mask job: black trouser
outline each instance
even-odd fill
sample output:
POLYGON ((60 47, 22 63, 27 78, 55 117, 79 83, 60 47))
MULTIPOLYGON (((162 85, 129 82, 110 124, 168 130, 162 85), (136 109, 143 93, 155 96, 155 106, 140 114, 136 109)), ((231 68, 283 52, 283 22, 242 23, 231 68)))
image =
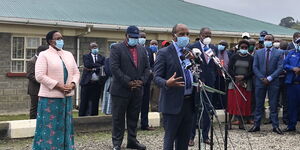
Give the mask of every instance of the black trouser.
POLYGON ((188 145, 192 128, 193 107, 193 97, 184 99, 182 108, 179 114, 174 115, 170 114, 163 114, 163 123, 165 132, 164 139, 164 150, 173 150, 174 144, 175 141, 175 150, 188 150, 188 145))
POLYGON ((39 97, 36 95, 30 95, 31 99, 30 115, 30 119, 36 119, 37 115, 37 110, 39 97))
POLYGON ((79 116, 86 116, 90 115, 93 116, 98 115, 99 105, 99 100, 101 93, 101 86, 99 82, 97 81, 93 82, 89 82, 88 84, 81 87, 81 98, 79 112, 79 116))
POLYGON ((144 129, 148 127, 149 127, 148 115, 149 109, 150 93, 151 81, 148 81, 144 87, 144 91, 141 107, 141 128, 144 129))
POLYGON ((112 138, 113 146, 121 146, 122 144, 123 139, 125 130, 125 116, 126 118, 127 123, 128 139, 128 143, 135 143, 137 142, 136 138, 137 134, 137 123, 139 118, 139 114, 141 109, 142 97, 142 93, 141 89, 135 89, 130 95, 130 96, 126 98, 112 95, 111 97, 112 101, 112 126, 113 124, 112 133, 112 138))
POLYGON ((280 80, 279 95, 278 93, 279 99, 278 97, 279 101, 279 105, 281 105, 283 109, 283 115, 282 120, 288 122, 288 111, 287 102, 288 104, 287 99, 287 87, 284 82, 285 80, 285 78, 284 77, 280 77, 279 80, 280 80))

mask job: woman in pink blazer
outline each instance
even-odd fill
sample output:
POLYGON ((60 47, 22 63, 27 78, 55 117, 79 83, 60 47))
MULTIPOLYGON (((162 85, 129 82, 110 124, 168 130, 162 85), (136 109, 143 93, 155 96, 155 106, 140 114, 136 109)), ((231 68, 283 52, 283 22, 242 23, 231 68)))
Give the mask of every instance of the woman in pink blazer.
POLYGON ((40 90, 38 96, 40 97, 38 105, 38 112, 36 128, 33 146, 32 150, 53 149, 74 150, 74 138, 72 118, 72 96, 74 95, 74 91, 79 80, 80 74, 72 53, 69 52, 62 49, 64 44, 62 35, 57 31, 52 31, 47 34, 46 39, 49 45, 49 49, 40 53, 35 66, 35 76, 37 81, 41 83, 40 90))

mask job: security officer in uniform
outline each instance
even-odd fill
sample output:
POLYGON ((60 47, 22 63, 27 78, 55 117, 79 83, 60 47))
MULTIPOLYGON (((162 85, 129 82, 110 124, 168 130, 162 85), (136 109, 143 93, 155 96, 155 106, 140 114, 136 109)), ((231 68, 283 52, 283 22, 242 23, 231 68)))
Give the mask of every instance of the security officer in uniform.
POLYGON ((287 72, 287 74, 285 82, 287 86, 288 109, 289 122, 287 128, 282 131, 287 132, 295 131, 296 129, 298 110, 298 109, 300 105, 300 59, 300 38, 299 38, 294 42, 297 44, 294 49, 289 52, 284 61, 284 68, 287 72))

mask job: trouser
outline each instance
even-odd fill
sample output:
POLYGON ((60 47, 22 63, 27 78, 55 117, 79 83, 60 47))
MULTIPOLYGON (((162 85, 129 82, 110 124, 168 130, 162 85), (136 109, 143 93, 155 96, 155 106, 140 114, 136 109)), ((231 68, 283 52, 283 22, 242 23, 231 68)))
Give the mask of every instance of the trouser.
POLYGON ((293 129, 297 128, 296 127, 298 116, 300 104, 300 86, 299 84, 295 85, 296 84, 290 84, 292 85, 287 85, 287 89, 288 105, 288 117, 289 119, 288 128, 293 129))
POLYGON ((39 97, 36 95, 30 95, 31 100, 30 113, 30 119, 36 119, 37 115, 37 110, 39 97))
POLYGON ((112 138, 113 146, 121 146, 122 144, 123 139, 125 130, 125 119, 126 117, 128 136, 128 143, 135 143, 137 142, 136 138, 137 134, 137 124, 141 107, 142 99, 142 95, 140 94, 131 94, 130 97, 125 97, 127 98, 111 95, 112 101, 112 126, 113 124, 112 131, 112 138))
POLYGON ((158 106, 159 100, 160 88, 156 85, 155 84, 153 81, 151 84, 151 91, 150 89, 151 95, 150 93, 151 97, 150 100, 150 104, 151 112, 158 112, 158 106))
POLYGON ((175 149, 178 150, 188 150, 188 146, 191 130, 192 128, 193 100, 192 98, 185 98, 183 104, 181 111, 177 114, 173 115, 174 114, 163 114, 163 123, 165 132, 164 139, 164 150, 173 150, 174 144, 175 141, 175 149))
POLYGON ((280 81, 279 96, 278 94, 279 98, 279 101, 281 106, 283 110, 283 115, 282 120, 288 122, 288 109, 287 102, 288 104, 287 100, 288 102, 287 97, 287 89, 286 89, 287 87, 284 82, 284 79, 286 78, 280 78, 279 77, 280 81))
POLYGON ((96 82, 89 82, 88 84, 81 87, 81 98, 79 112, 79 116, 87 116, 89 115, 94 116, 98 115, 99 105, 99 100, 101 93, 101 86, 99 82, 95 81, 96 82))
POLYGON ((148 127, 149 127, 148 115, 149 109, 150 92, 151 81, 148 81, 144 87, 144 92, 142 101, 141 110, 141 128, 144 129, 148 127))
POLYGON ((270 107, 270 116, 272 123, 273 128, 277 128, 279 127, 278 114, 277 105, 278 107, 278 98, 279 86, 275 85, 272 85, 272 82, 271 85, 267 86, 256 86, 255 90, 256 102, 255 117, 254 122, 255 120, 255 125, 259 127, 260 126, 262 117, 266 94, 268 91, 268 95, 270 107))

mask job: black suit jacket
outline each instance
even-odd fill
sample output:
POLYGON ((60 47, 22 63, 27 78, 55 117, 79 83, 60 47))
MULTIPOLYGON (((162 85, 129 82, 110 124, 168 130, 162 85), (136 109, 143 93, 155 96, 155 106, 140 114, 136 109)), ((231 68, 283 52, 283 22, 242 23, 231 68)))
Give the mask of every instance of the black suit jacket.
MULTIPOLYGON (((102 66, 104 66, 105 57, 104 57, 99 54, 97 56, 97 60, 94 64, 93 57, 90 52, 89 54, 87 54, 83 55, 83 59, 84 67, 90 69, 96 68, 94 69, 96 70, 91 71, 84 69, 83 72, 81 80, 80 85, 83 86, 87 84, 88 84, 92 77, 92 74, 95 73, 98 75, 99 75, 101 65, 102 66)), ((102 80, 105 80, 104 77, 99 77, 99 79, 101 83, 106 82, 102 80)))
POLYGON ((30 95, 37 96, 39 91, 40 85, 41 84, 37 82, 35 76, 35 65, 37 58, 35 55, 34 57, 32 57, 30 61, 27 64, 27 72, 26 76, 29 80, 28 85, 28 94, 30 95))
MULTIPOLYGON (((145 83, 147 82, 150 72, 149 68, 150 69, 148 60, 145 48, 139 45, 136 46, 137 51, 138 55, 138 66, 136 67, 133 61, 133 59, 129 49, 126 45, 125 42, 121 42, 123 43, 116 44, 112 46, 110 56, 110 67, 113 79, 110 90, 111 95, 123 97, 129 97, 132 91, 130 87, 128 85, 129 82, 135 80, 142 80, 144 84, 145 83)), ((142 94, 143 88, 143 87, 135 90, 140 90, 139 94, 142 94)))

